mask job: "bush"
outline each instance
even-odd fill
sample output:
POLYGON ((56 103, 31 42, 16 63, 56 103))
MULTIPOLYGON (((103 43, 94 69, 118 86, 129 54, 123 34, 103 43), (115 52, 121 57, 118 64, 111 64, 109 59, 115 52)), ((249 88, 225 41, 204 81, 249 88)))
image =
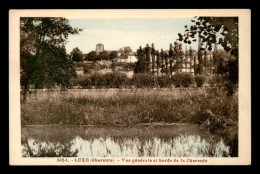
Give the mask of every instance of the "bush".
POLYGON ((208 82, 209 83, 211 87, 219 87, 219 88, 224 86, 225 82, 224 77, 223 77, 219 75, 216 75, 212 77, 208 82))
POLYGON ((86 77, 86 78, 81 80, 79 83, 84 89, 90 89, 92 85, 90 77, 86 77))
POLYGON ((157 86, 157 81, 156 76, 149 74, 141 74, 137 73, 139 74, 134 74, 133 78, 132 79, 132 84, 136 86, 134 87, 141 88, 145 88, 143 87, 152 88, 157 86))
POLYGON ((206 79, 204 76, 200 75, 196 75, 194 79, 195 79, 196 86, 199 87, 203 87, 201 86, 205 83, 206 79))
POLYGON ((172 81, 175 87, 187 87, 191 86, 194 82, 194 76, 193 78, 192 74, 188 73, 177 73, 172 77, 172 81))
POLYGON ((91 84, 97 88, 101 88, 105 86, 106 86, 106 81, 104 75, 97 73, 93 74, 91 77, 90 75, 91 83, 91 84))
POLYGON ((124 74, 117 72, 112 72, 114 73, 110 73, 104 74, 105 84, 106 84, 106 88, 120 88, 122 86, 126 86, 128 84, 129 80, 129 78, 124 74))
POLYGON ((171 87, 172 83, 170 77, 166 75, 161 75, 163 76, 157 76, 157 82, 160 88, 164 88, 171 87))

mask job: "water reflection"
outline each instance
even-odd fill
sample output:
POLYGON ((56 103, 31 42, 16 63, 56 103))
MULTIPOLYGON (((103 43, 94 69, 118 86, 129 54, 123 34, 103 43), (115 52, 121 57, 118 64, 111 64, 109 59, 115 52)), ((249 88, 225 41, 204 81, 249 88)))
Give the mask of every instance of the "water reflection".
POLYGON ((148 127, 115 127, 106 128, 96 127, 77 128, 75 127, 67 127, 63 129, 60 127, 31 127, 23 128, 22 133, 22 155, 25 157, 33 157, 42 156, 49 157, 60 156, 95 157, 224 157, 229 156, 229 147, 225 145, 222 139, 217 139, 212 137, 201 130, 197 127, 193 127, 197 131, 189 132, 186 128, 186 133, 179 134, 181 129, 187 125, 178 126, 148 127))

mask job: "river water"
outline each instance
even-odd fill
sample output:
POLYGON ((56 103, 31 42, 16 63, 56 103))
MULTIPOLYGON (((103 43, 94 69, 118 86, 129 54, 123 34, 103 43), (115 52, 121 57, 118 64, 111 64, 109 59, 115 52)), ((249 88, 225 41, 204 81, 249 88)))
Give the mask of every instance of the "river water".
POLYGON ((156 124, 152 125, 119 126, 26 126, 22 127, 22 157, 56 157, 61 156, 66 157, 70 157, 74 156, 79 157, 229 157, 229 147, 225 145, 222 139, 209 134, 208 131, 194 124, 181 124, 159 125, 156 124))

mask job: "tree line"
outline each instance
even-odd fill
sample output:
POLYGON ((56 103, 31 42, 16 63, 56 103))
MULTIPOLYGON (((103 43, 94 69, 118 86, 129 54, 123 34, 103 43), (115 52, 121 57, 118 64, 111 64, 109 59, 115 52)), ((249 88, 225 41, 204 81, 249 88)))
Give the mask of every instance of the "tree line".
MULTIPOLYGON (((68 19, 57 17, 20 17, 20 82, 24 99, 26 99, 26 94, 31 86, 34 88, 50 88, 57 86, 64 88, 70 88, 72 85, 70 80, 76 77, 75 69, 73 61, 82 61, 83 54, 77 47, 69 54, 66 53, 65 45, 69 35, 78 34, 82 29, 70 27, 68 19)), ((196 74, 203 74, 203 68, 208 67, 208 62, 202 59, 203 54, 206 55, 207 51, 212 51, 212 45, 220 44, 226 52, 220 51, 216 51, 213 56, 213 63, 215 67, 215 73, 225 80, 226 88, 229 94, 233 94, 236 90, 238 85, 238 17, 197 17, 191 21, 195 23, 189 28, 185 26, 184 34, 179 34, 179 40, 189 44, 193 41, 196 41, 195 36, 197 35, 201 40, 197 58, 193 57, 195 63, 193 67, 196 74), (219 32, 224 37, 217 39, 216 33, 219 32)), ((155 68, 159 74, 159 68, 163 74, 172 76, 172 73, 181 71, 182 65, 184 60, 185 54, 191 57, 192 53, 191 49, 187 52, 183 53, 181 44, 174 42, 174 45, 170 45, 169 51, 160 50, 155 50, 154 45, 150 48, 148 44, 145 48, 140 47, 137 51, 136 56, 138 60, 134 70, 135 74, 142 73, 148 73, 155 74, 155 68)), ((105 50, 98 55, 91 51, 87 56, 88 60, 107 59, 112 59, 117 55, 115 51, 108 54, 105 50)))
POLYGON ((118 57, 118 52, 122 53, 121 54, 120 57, 123 58, 127 58, 128 54, 133 50, 128 46, 127 47, 121 48, 120 47, 119 51, 111 51, 109 54, 109 52, 105 50, 101 52, 98 55, 96 51, 90 51, 88 54, 84 55, 82 51, 77 47, 72 50, 70 54, 70 57, 72 61, 77 62, 83 62, 84 60, 91 61, 109 60, 112 60, 118 57))

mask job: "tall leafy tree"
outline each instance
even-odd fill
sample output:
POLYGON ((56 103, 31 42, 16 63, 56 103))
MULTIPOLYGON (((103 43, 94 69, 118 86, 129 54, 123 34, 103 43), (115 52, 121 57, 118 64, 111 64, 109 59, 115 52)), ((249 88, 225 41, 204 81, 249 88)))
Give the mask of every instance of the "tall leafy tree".
POLYGON ((208 55, 206 49, 204 52, 204 61, 205 73, 207 73, 208 63, 208 56, 207 58, 208 55))
POLYGON ((98 55, 97 59, 100 60, 109 60, 109 53, 108 55, 107 51, 103 51, 98 55))
POLYGON ((192 68, 193 56, 193 52, 191 46, 188 53, 190 64, 190 72, 192 72, 192 68))
POLYGON ((152 58, 152 74, 154 74, 155 62, 155 50, 153 42, 152 44, 151 54, 152 58))
POLYGON ((164 58, 164 52, 162 48, 160 53, 161 61, 161 71, 163 74, 164 70, 164 65, 165 67, 164 58))
POLYGON ((160 65, 160 54, 158 50, 157 49, 155 53, 156 57, 157 71, 157 76, 158 76, 160 65))
POLYGON ((135 64, 134 72, 135 74, 140 73, 146 73, 147 66, 146 57, 144 49, 143 50, 141 46, 140 46, 135 56, 137 57, 137 62, 135 64))
POLYGON ((118 58, 118 54, 117 51, 112 51, 109 55, 110 60, 115 59, 117 56, 118 58))
POLYGON ((145 48, 145 54, 146 60, 145 73, 149 73, 150 71, 150 67, 151 53, 151 47, 147 44, 145 48))
POLYGON ((173 57, 175 62, 174 69, 175 71, 180 72, 182 68, 182 61, 184 53, 183 53, 181 44, 179 44, 176 42, 174 42, 173 57))
POLYGON ((124 49, 120 49, 124 51, 122 52, 127 55, 132 52, 132 49, 128 46, 124 47, 122 48, 124 49))
POLYGON ((205 45, 200 48, 203 49, 208 49, 210 52, 212 49, 212 44, 220 44, 224 49, 226 51, 231 55, 228 61, 227 66, 226 72, 223 73, 224 78, 227 82, 226 88, 229 95, 233 94, 237 88, 238 84, 238 57, 239 59, 238 50, 238 39, 239 41, 238 32, 238 17, 196 17, 191 21, 195 24, 189 27, 185 26, 186 29, 183 35, 179 33, 179 40, 189 44, 193 41, 196 41, 195 35, 199 35, 205 45), (217 33, 223 36, 219 38, 217 40, 217 33))
POLYGON ((196 70, 196 74, 202 74, 203 72, 203 66, 202 51, 201 47, 202 43, 199 35, 198 53, 198 65, 196 70))
POLYGON ((70 56, 72 60, 72 61, 79 62, 83 62, 83 54, 81 50, 80 51, 78 47, 77 47, 75 48, 71 51, 70 56))
POLYGON ((165 51, 164 55, 165 61, 165 71, 167 75, 168 73, 168 55, 165 51))
POLYGON ((71 27, 68 20, 64 18, 58 17, 43 17, 45 18, 37 17, 20 17, 20 63, 21 71, 20 80, 23 93, 23 99, 26 100, 26 94, 29 89, 30 84, 36 88, 50 88, 56 86, 67 87, 71 87, 70 79, 76 76, 75 69, 73 68, 73 64, 66 52, 64 44, 65 44, 67 39, 70 34, 77 34, 81 29, 71 27))
POLYGON ((169 60, 170 66, 170 75, 172 78, 173 66, 173 49, 172 44, 170 44, 169 55, 170 62, 169 60))
POLYGON ((97 60, 97 56, 98 56, 96 52, 97 51, 92 51, 88 53, 87 58, 89 61, 96 61, 97 60))

